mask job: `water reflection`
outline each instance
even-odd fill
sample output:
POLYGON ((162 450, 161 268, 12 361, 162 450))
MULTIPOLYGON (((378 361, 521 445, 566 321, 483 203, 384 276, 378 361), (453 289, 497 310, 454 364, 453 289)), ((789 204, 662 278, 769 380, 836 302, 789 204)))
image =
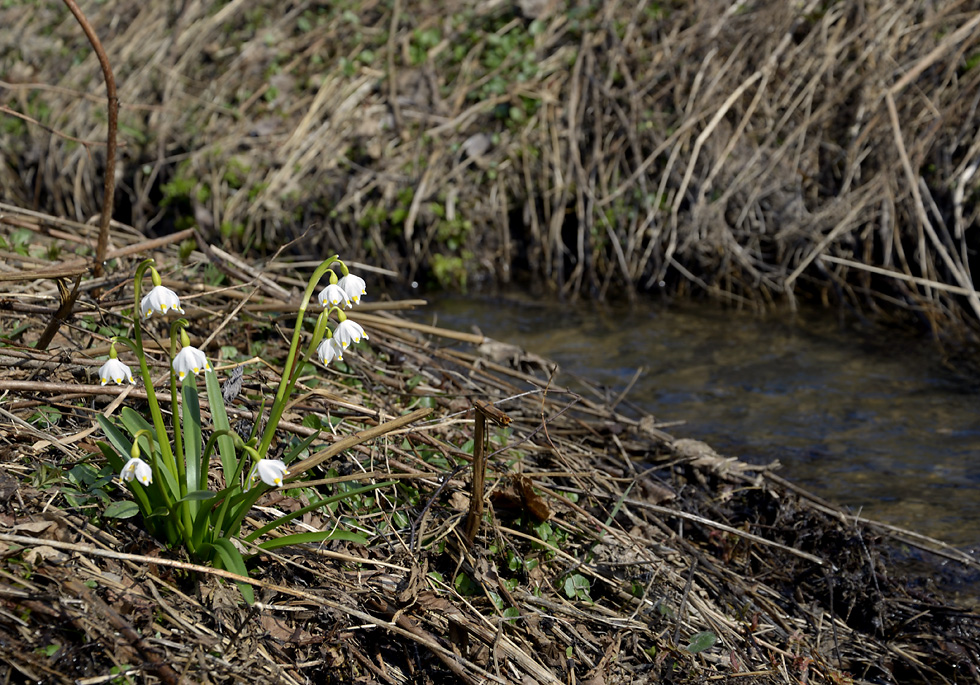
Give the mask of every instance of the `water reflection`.
POLYGON ((764 318, 710 307, 662 310, 653 305, 636 307, 608 306, 595 313, 557 304, 450 298, 434 301, 423 315, 443 326, 466 330, 476 325, 484 334, 559 361, 563 370, 609 387, 618 395, 641 365, 647 369, 627 397, 663 421, 684 421, 668 429, 675 436, 706 440, 719 451, 761 464, 779 459, 784 466, 781 474, 827 499, 874 518, 929 534, 965 547, 980 547, 980 391, 973 381, 952 374, 940 364, 929 340, 865 338, 860 332, 842 330, 830 316, 764 318))

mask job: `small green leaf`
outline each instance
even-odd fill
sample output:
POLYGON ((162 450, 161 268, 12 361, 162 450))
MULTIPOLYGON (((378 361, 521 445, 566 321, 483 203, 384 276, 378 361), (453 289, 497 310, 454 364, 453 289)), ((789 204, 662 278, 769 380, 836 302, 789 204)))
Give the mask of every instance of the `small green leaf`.
POLYGON ((696 654, 712 647, 717 642, 717 637, 712 631, 703 631, 692 636, 691 640, 686 649, 692 654, 696 654))
POLYGON ((139 506, 133 501, 128 500, 112 502, 108 505, 103 513, 103 518, 129 519, 139 513, 139 506))
POLYGON ((467 596, 476 594, 478 588, 466 573, 459 573, 454 580, 454 587, 460 595, 467 596))

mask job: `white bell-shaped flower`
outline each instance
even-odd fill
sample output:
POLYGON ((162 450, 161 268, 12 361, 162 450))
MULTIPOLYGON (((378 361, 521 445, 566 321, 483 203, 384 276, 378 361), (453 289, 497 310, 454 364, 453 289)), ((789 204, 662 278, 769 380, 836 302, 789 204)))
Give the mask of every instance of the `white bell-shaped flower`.
POLYGON ((111 358, 102 365, 99 371, 102 387, 112 381, 122 386, 127 379, 130 384, 135 384, 130 367, 120 361, 116 358, 111 358))
POLYGON ((120 478, 125 482, 131 482, 134 478, 145 486, 151 485, 153 477, 152 470, 149 464, 137 457, 128 460, 124 466, 120 474, 120 478))
POLYGON ((264 483, 273 487, 277 487, 282 485, 283 478, 290 474, 285 464, 282 460, 274 459, 260 459, 254 462, 247 479, 245 490, 246 492, 260 480, 264 483))
POLYGON ((317 351, 319 359, 324 365, 328 365, 335 360, 343 360, 343 347, 338 343, 337 338, 332 337, 323 339, 318 347, 317 351))
POLYGON ((349 297, 345 290, 338 285, 333 283, 326 286, 319 294, 319 301, 322 306, 339 306, 342 308, 347 308, 351 306, 349 297))
POLYGON ((202 351, 192 346, 187 345, 183 347, 174 359, 172 365, 174 370, 177 374, 179 380, 183 381, 188 377, 188 373, 193 373, 195 376, 204 370, 211 370, 208 360, 202 351))
POLYGON ((184 311, 181 307, 179 299, 176 293, 172 290, 161 285, 156 285, 147 295, 142 298, 140 306, 141 317, 145 319, 150 317, 154 311, 158 311, 161 315, 165 315, 170 309, 183 315, 184 311))
POLYGON ((352 274, 348 274, 340 279, 337 285, 344 290, 351 301, 355 304, 359 304, 360 296, 366 294, 366 282, 361 278, 352 274))
POLYGON ((368 336, 360 325, 349 319, 345 319, 339 323, 333 333, 333 339, 337 340, 342 349, 345 350, 349 347, 351 343, 357 343, 363 338, 368 340, 368 336))

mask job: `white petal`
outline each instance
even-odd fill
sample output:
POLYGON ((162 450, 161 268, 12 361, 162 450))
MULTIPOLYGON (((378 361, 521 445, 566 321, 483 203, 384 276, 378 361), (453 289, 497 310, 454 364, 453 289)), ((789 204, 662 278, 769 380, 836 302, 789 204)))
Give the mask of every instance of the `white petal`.
POLYGON ((111 381, 121 385, 123 384, 124 380, 128 380, 131 384, 135 383, 132 376, 131 370, 128 366, 117 359, 108 359, 100 369, 99 373, 102 387, 111 381))
POLYGON ((329 284, 319 293, 319 301, 322 306, 327 306, 328 302, 330 306, 340 306, 344 308, 350 307, 350 299, 347 292, 337 284, 329 284))
POLYGON ((120 478, 125 482, 131 482, 134 478, 140 482, 145 486, 152 483, 152 467, 140 458, 131 458, 124 466, 120 474, 120 478))
POLYGON ((180 380, 182 381, 187 377, 189 372, 195 375, 199 374, 201 370, 212 370, 203 352, 192 346, 184 346, 174 359, 172 365, 180 380))
POLYGON ((142 318, 149 318, 154 311, 158 310, 164 315, 168 309, 184 314, 184 310, 181 308, 178 296, 175 292, 161 285, 153 288, 147 295, 142 298, 140 305, 140 310, 142 318))
POLYGON ((346 319, 338 324, 334 332, 334 336, 345 351, 349 347, 351 343, 358 343, 362 337, 368 339, 367 335, 359 324, 349 319, 346 319))
POLYGON ((285 464, 280 460, 263 459, 258 462, 257 469, 258 475, 265 484, 275 487, 282 485, 282 480, 288 473, 285 464))
POLYGON ((359 277, 352 274, 349 274, 339 279, 338 284, 346 293, 351 301, 355 304, 359 304, 360 296, 366 294, 366 285, 364 280, 359 277))
POLYGON ((317 350, 319 358, 322 364, 329 365, 334 359, 343 360, 343 349, 338 343, 336 338, 325 338, 319 345, 317 350))

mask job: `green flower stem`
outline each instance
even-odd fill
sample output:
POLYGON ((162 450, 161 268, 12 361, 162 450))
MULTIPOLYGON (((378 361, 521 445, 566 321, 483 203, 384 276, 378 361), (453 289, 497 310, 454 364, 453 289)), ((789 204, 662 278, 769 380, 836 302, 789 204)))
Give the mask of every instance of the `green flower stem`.
POLYGON ((333 263, 339 261, 339 255, 334 255, 323 262, 314 272, 309 281, 299 308, 293 335, 286 362, 274 402, 270 412, 270 416, 263 433, 262 439, 257 450, 260 455, 267 454, 279 422, 285 409, 289 395, 302 368, 302 364, 294 365, 299 347, 301 333, 306 311, 314 290, 320 279, 333 263))
MULTIPOLYGON (((176 457, 177 480, 181 499, 188 494, 188 486, 186 480, 186 464, 184 460, 183 439, 181 428, 181 412, 178 406, 177 376, 171 363, 170 370, 170 383, 172 402, 172 416, 174 439, 174 450, 176 457)), ((176 348, 177 337, 181 329, 187 325, 186 319, 179 319, 171 325, 170 334, 170 360, 174 359, 177 353, 176 348)))
MULTIPOLYGON (((162 501, 168 512, 173 511, 173 502, 159 474, 159 469, 165 467, 159 464, 152 437, 148 430, 139 430, 134 436, 133 445, 138 449, 140 438, 146 437, 147 453, 150 459, 150 467, 154 474, 151 486, 155 488, 159 497, 158 501, 162 501)), ((171 517, 164 517, 167 542, 172 545, 177 544, 182 538, 171 517)))
MULTIPOLYGON (((317 347, 322 339, 329 320, 330 311, 336 310, 341 311, 335 307, 330 310, 323 310, 318 317, 311 342, 299 363, 296 366, 297 372, 291 375, 288 385, 284 394, 286 401, 283 402, 283 406, 279 413, 279 418, 288 406, 288 398, 291 397, 300 376, 300 372, 310 360, 314 351, 317 347)), ((278 416, 275 423, 278 424, 278 416)), ((265 454, 265 452, 260 452, 260 454, 265 454)))
POLYGON ((137 268, 134 283, 135 302, 134 309, 134 342, 124 338, 119 338, 130 345, 139 360, 141 374, 143 378, 151 415, 165 464, 172 474, 177 478, 176 464, 164 423, 160 407, 153 386, 153 382, 143 350, 142 333, 140 319, 141 282, 146 269, 153 263, 153 259, 146 259, 137 268))

